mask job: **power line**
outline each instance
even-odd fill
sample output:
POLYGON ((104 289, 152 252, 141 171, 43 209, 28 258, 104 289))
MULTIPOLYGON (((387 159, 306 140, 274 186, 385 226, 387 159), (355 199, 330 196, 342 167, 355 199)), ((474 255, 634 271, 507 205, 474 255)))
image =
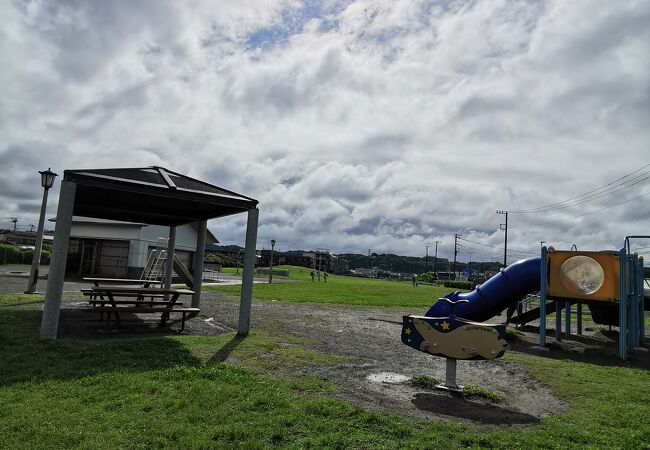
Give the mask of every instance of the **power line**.
POLYGON ((650 192, 645 193, 624 201, 593 211, 583 214, 564 219, 560 219, 558 220, 541 223, 533 224, 527 224, 515 226, 514 228, 532 227, 536 226, 540 226, 558 223, 567 221, 582 217, 606 210, 632 201, 650 194, 650 192))
POLYGON ((562 201, 535 208, 525 210, 511 211, 515 213, 526 213, 545 212, 549 210, 565 208, 564 204, 577 200, 579 201, 574 204, 578 204, 595 199, 594 197, 586 201, 585 197, 587 197, 591 194, 597 196, 603 194, 602 196, 609 195, 617 191, 615 189, 620 187, 623 189, 630 187, 639 182, 645 181, 647 177, 639 181, 628 186, 623 186, 633 181, 650 173, 646 171, 644 173, 617 185, 616 184, 636 173, 642 171, 650 166, 650 164, 646 164, 646 165, 627 174, 605 185, 582 194, 562 201))
POLYGON ((481 228, 477 230, 473 230, 477 233, 483 233, 487 231, 488 229, 493 227, 494 226, 490 224, 498 217, 495 215, 481 228))
POLYGON ((474 228, 466 228, 467 231, 471 231, 482 232, 476 230, 481 230, 486 227, 498 216, 494 215, 493 215, 482 221, 479 225, 474 228))
MULTIPOLYGON (((496 262, 502 264, 499 260, 503 257, 503 252, 492 252, 478 248, 463 245, 459 245, 458 248, 467 251, 471 251, 485 257, 488 257, 492 260, 489 262, 496 262)), ((524 255, 520 254, 516 254, 508 253, 508 257, 519 259, 523 258, 527 256, 537 256, 537 254, 524 255)), ((479 260, 475 262, 480 262, 479 260)))
MULTIPOLYGON (((466 239, 462 237, 459 237, 460 240, 472 243, 473 244, 496 249, 501 249, 502 247, 495 246, 484 244, 466 239)), ((537 253, 528 252, 511 249, 510 248, 510 252, 514 252, 519 253, 531 255, 534 254, 536 255, 537 253)))
MULTIPOLYGON (((536 211, 520 212, 521 213, 542 213, 554 211, 571 207, 580 205, 600 198, 605 197, 625 189, 629 188, 646 180, 650 179, 650 172, 646 172, 639 176, 639 177, 644 176, 641 180, 636 180, 638 177, 635 177, 636 181, 630 184, 622 185, 616 188, 603 193, 593 194, 580 200, 573 203, 569 203, 564 205, 546 209, 541 209, 536 211)), ((630 182, 634 180, 630 180, 630 182)))

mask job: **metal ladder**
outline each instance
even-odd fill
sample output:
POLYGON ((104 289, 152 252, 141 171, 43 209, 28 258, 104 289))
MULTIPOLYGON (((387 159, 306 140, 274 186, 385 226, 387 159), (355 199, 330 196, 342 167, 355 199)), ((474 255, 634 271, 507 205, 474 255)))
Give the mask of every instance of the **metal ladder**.
POLYGON ((148 258, 147 262, 140 278, 142 280, 158 280, 163 281, 165 269, 165 264, 167 257, 167 250, 162 246, 164 238, 158 240, 156 249, 152 251, 148 258))

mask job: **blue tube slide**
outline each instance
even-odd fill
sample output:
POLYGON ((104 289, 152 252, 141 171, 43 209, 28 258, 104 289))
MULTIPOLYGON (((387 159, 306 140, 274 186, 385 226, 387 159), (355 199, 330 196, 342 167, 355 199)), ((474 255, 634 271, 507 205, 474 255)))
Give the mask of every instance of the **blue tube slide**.
MULTIPOLYGON (((444 296, 452 301, 463 300, 468 300, 468 303, 457 303, 455 311, 455 316, 474 321, 481 322, 491 318, 507 308, 514 305, 528 294, 540 290, 540 283, 541 257, 536 257, 518 261, 504 269, 471 292, 463 293, 456 291, 444 296)), ((451 312, 451 307, 448 302, 438 301, 426 312, 425 316, 432 317, 448 317, 451 312)))

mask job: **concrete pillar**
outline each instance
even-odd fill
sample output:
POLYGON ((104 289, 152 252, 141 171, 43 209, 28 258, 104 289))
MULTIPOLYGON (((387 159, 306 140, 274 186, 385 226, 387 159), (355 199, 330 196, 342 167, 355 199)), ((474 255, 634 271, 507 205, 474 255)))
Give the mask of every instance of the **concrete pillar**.
POLYGON ((40 334, 40 338, 44 340, 53 340, 57 338, 57 334, 66 263, 67 259, 69 241, 76 191, 76 183, 68 181, 62 181, 60 191, 57 213, 52 253, 48 277, 40 334))
POLYGON ((252 303, 253 275, 256 252, 257 230, 258 226, 259 210, 255 208, 248 211, 248 215, 246 237, 244 262, 240 302, 238 330, 238 335, 244 337, 248 335, 250 326, 250 318, 252 303))
MULTIPOLYGON (((165 264, 165 272, 164 276, 163 285, 164 289, 170 289, 172 281, 173 273, 173 268, 175 248, 176 232, 176 226, 170 226, 169 233, 168 243, 166 252, 167 254, 165 264)), ((164 297, 166 301, 169 299, 169 295, 165 295, 164 297)))
POLYGON ((192 289, 193 289, 195 293, 192 297, 191 307, 199 308, 202 288, 202 278, 204 263, 205 246, 207 230, 207 220, 198 221, 197 242, 193 265, 194 266, 193 285, 192 289))

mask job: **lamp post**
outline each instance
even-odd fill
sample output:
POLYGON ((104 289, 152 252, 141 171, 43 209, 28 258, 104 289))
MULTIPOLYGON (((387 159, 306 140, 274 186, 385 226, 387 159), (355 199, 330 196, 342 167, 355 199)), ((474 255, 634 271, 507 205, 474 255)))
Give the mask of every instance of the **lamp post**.
POLYGON ((544 243, 546 243, 546 241, 540 241, 540 250, 542 248, 544 243))
POLYGON ((269 283, 272 283, 272 279, 273 261, 273 257, 274 247, 276 243, 275 239, 271 239, 271 252, 270 256, 269 273, 269 283))
POLYGON ((470 251, 469 254, 469 267, 470 277, 472 274, 471 264, 472 262, 472 254, 475 252, 470 251))
POLYGON ((33 254, 32 265, 30 273, 29 282, 27 289, 24 293, 35 293, 37 285, 39 268, 42 249, 44 224, 48 194, 49 189, 53 186, 55 178, 58 175, 49 169, 45 171, 38 171, 41 175, 41 184, 44 189, 36 240, 33 254))

